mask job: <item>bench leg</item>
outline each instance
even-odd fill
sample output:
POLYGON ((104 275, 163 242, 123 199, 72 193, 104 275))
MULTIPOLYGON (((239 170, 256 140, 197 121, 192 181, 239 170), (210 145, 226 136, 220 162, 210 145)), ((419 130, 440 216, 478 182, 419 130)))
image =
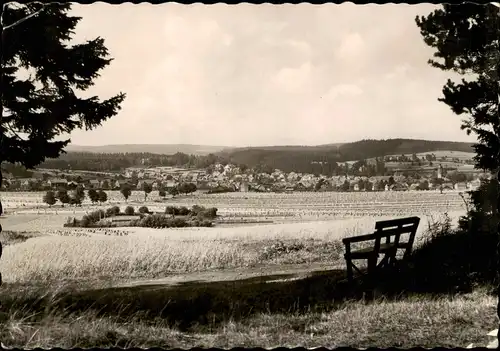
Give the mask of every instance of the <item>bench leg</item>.
POLYGON ((367 301, 373 301, 374 297, 374 290, 376 282, 377 256, 373 256, 368 259, 367 276, 367 282, 366 297, 367 301))
POLYGON ((346 258, 346 266, 348 282, 351 283, 353 282, 353 266, 352 261, 348 258, 346 258))

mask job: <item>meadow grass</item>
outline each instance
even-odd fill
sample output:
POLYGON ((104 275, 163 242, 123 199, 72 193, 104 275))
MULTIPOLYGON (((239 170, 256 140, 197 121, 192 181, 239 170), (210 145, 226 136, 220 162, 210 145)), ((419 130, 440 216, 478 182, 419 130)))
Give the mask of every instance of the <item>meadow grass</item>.
MULTIPOLYGON (((157 230, 148 228, 132 228, 128 236, 106 236, 90 232, 88 237, 48 235, 42 236, 25 233, 6 232, 0 240, 8 243, 0 261, 0 270, 6 283, 0 290, 0 338, 5 346, 26 348, 43 347, 166 347, 276 347, 280 346, 329 347, 349 346, 354 347, 459 347, 483 341, 485 334, 495 326, 495 299, 484 287, 463 295, 440 294, 436 296, 407 294, 403 297, 387 297, 368 304, 347 295, 337 280, 318 276, 291 282, 264 283, 249 279, 240 283, 231 282, 193 283, 171 288, 135 288, 119 289, 110 286, 112 281, 127 281, 138 278, 150 279, 164 277, 172 273, 189 273, 245 267, 319 262, 339 267, 332 275, 345 275, 344 248, 340 241, 344 237, 373 231, 375 218, 251 226, 231 228, 186 228, 157 230)), ((417 246, 425 239, 429 219, 421 218, 417 246)), ((48 228, 55 228, 56 217, 47 218, 48 228)))
MULTIPOLYGON (((184 273, 218 269, 228 269, 268 263, 277 264, 297 264, 322 262, 334 265, 343 265, 343 246, 340 238, 373 231, 373 220, 358 221, 342 220, 304 223, 251 226, 231 228, 179 228, 173 229, 127 228, 129 236, 108 236, 95 234, 83 237, 50 235, 32 238, 19 244, 7 246, 0 261, 0 267, 5 282, 53 281, 79 279, 115 279, 156 278, 172 273, 184 273), (282 242, 285 250, 274 252, 270 250, 276 242, 282 242), (286 250, 287 247, 301 247, 297 250, 286 250)), ((418 237, 423 238, 427 229, 425 219, 420 226, 418 237)))
POLYGON ((462 296, 433 298, 418 296, 392 301, 381 299, 367 305, 361 302, 348 302, 338 309, 329 312, 283 313, 260 313, 242 320, 235 320, 229 317, 221 323, 196 326, 189 331, 181 331, 158 318, 152 319, 131 315, 125 321, 117 316, 101 315, 91 310, 77 314, 48 309, 37 314, 27 308, 20 308, 6 317, 0 327, 0 338, 5 346, 23 348, 48 347, 76 348, 101 347, 152 347, 175 348, 210 347, 226 348, 237 347, 326 347, 330 348, 348 346, 356 348, 377 347, 463 347, 470 342, 484 343, 485 335, 496 324, 495 313, 496 299, 483 289, 462 296))

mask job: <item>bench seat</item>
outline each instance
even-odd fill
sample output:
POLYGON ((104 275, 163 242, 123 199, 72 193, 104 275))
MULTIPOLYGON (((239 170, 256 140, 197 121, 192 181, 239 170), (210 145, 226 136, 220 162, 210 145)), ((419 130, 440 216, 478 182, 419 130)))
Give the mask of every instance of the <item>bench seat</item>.
MULTIPOLYGON (((361 249, 352 251, 350 255, 353 259, 366 257, 370 255, 377 254, 374 247, 369 247, 361 249)), ((396 247, 395 243, 384 244, 382 243, 381 242, 380 247, 378 253, 384 253, 384 254, 392 250, 396 247)))

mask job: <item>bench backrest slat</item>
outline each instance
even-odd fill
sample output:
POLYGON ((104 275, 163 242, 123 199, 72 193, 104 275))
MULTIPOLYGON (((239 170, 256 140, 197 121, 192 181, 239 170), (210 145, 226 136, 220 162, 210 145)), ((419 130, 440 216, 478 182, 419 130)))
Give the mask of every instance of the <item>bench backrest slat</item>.
POLYGON ((380 240, 385 237, 386 239, 386 243, 391 243, 391 237, 394 237, 394 244, 396 245, 405 244, 405 248, 406 248, 404 256, 406 257, 410 254, 420 220, 420 217, 406 217, 408 218, 403 218, 376 222, 375 231, 378 235, 375 241, 375 249, 378 253, 380 246, 380 240), (408 242, 400 243, 400 238, 402 234, 409 234, 408 242))

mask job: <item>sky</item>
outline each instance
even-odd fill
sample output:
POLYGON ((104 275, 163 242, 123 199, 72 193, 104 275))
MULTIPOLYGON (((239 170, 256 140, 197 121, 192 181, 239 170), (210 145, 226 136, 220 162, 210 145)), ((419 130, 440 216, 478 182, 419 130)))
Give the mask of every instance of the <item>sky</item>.
POLYGON ((84 95, 98 95, 102 100, 123 92, 128 94, 118 114, 93 131, 75 131, 70 136, 73 144, 82 145, 127 144, 189 144, 227 146, 314 145, 370 139, 405 138, 474 142, 475 138, 460 129, 462 117, 452 113, 448 106, 438 101, 444 84, 451 75, 427 64, 434 51, 425 45, 414 20, 416 15, 427 15, 438 6, 430 4, 412 5, 397 4, 375 5, 336 4, 264 5, 243 4, 235 5, 129 4, 115 5, 95 3, 88 5, 74 4, 71 14, 82 18, 75 30, 74 44, 101 36, 114 60, 103 70, 95 85, 84 95))

